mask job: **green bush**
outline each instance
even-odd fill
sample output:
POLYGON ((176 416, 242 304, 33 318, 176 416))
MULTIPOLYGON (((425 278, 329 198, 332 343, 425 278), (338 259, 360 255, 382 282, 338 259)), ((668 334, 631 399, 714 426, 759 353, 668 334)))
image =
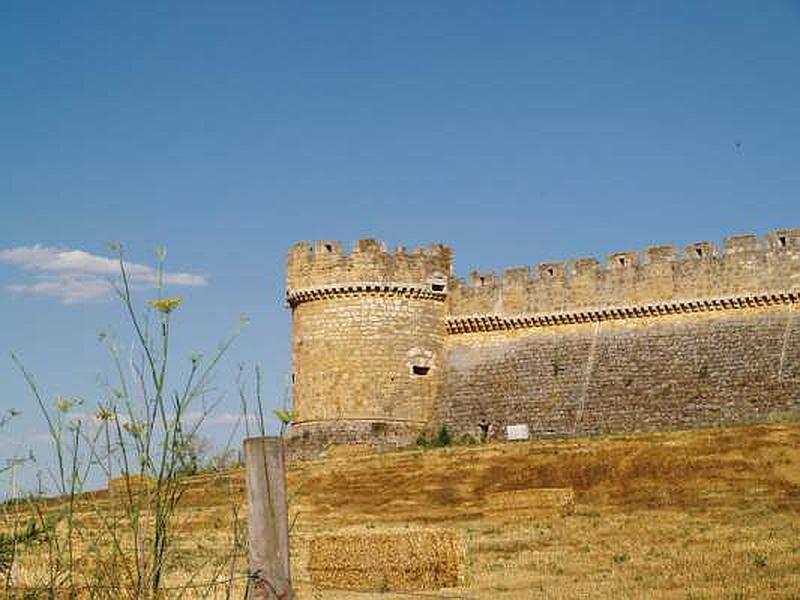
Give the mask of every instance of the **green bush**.
POLYGON ((424 433, 419 435, 416 441, 416 446, 422 448, 437 448, 446 447, 452 445, 453 441, 451 434, 445 425, 442 425, 435 437, 428 439, 424 433))
POLYGON ((452 441, 452 437, 446 426, 442 425, 433 443, 433 447, 445 447, 451 445, 452 441))

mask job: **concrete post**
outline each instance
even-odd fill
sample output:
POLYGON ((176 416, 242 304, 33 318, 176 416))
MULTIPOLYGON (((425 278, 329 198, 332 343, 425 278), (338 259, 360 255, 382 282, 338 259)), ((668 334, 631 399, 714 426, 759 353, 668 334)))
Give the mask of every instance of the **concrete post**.
POLYGON ((247 438, 244 443, 248 506, 248 524, 250 567, 249 598, 260 600, 285 600, 293 598, 290 575, 288 528, 288 515, 283 440, 276 437, 247 438))

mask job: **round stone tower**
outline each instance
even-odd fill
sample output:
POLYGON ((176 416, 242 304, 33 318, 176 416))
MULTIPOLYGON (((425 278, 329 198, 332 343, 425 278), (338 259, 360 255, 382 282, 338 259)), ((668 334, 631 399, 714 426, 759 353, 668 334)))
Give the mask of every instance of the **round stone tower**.
POLYGON ((367 443, 374 446, 404 445, 413 441, 431 419, 441 379, 445 335, 445 302, 451 270, 451 250, 439 244, 408 254, 403 247, 389 254, 380 242, 362 239, 348 255, 337 241, 301 242, 293 246, 288 256, 287 301, 292 310, 293 405, 294 423, 290 431, 290 448, 295 455, 311 455, 331 443, 367 443))

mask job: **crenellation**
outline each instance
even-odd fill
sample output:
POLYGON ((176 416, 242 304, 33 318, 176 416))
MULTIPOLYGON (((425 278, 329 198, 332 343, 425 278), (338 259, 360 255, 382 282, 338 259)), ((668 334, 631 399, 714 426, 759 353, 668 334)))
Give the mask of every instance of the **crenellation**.
POLYGON ((672 245, 661 245, 659 246, 650 246, 645 251, 645 260, 646 264, 651 264, 670 263, 675 261, 677 257, 676 247, 672 245))
POLYGON ((287 266, 287 282, 296 281, 300 281, 308 277, 313 264, 314 252, 313 245, 307 241, 301 241, 294 244, 290 249, 288 253, 287 266))
POLYGON ((751 234, 731 236, 723 241, 723 252, 718 252, 714 242, 702 241, 689 244, 680 255, 674 245, 649 246, 643 252, 627 251, 609 254, 603 267, 596 258, 581 258, 573 261, 542 263, 533 270, 516 268, 507 270, 501 280, 492 274, 473 273, 468 284, 461 284, 450 299, 450 309, 455 314, 477 314, 481 313, 516 314, 588 308, 606 305, 637 304, 667 300, 712 297, 771 289, 789 289, 800 285, 797 263, 800 259, 800 228, 773 231, 763 240, 751 234))
POLYGON ((314 248, 312 243, 307 241, 301 241, 294 244, 290 249, 288 253, 288 265, 289 269, 295 269, 300 270, 307 266, 310 266, 314 255, 314 248))
POLYGON ((495 287, 498 285, 499 281, 498 275, 493 271, 485 272, 473 271, 470 275, 471 282, 473 287, 480 288, 495 287))
POLYGON ((596 277, 601 267, 599 261, 593 257, 588 257, 586 258, 582 258, 576 259, 573 263, 573 276, 578 277, 587 276, 596 277))
POLYGON ((445 246, 436 243, 427 248, 416 248, 410 256, 403 246, 390 253, 382 242, 372 239, 362 239, 355 243, 352 252, 346 253, 340 240, 321 240, 314 243, 305 241, 296 243, 289 251, 287 274, 287 288, 292 291, 348 284, 371 283, 434 285, 431 281, 449 277, 451 270, 452 252, 445 246))
POLYGON ((526 266, 520 266, 505 269, 502 276, 502 284, 504 288, 514 287, 515 288, 519 287, 524 288, 527 286, 531 278, 531 274, 530 267, 526 266))
POLYGON ((360 239, 355 243, 354 254, 367 254, 378 257, 386 253, 386 246, 382 241, 370 238, 366 239, 360 239))
POLYGON ((503 272, 502 279, 502 298, 499 299, 501 303, 501 311, 514 312, 525 312, 528 298, 528 288, 531 277, 530 267, 524 266, 520 266, 507 269, 503 272))
POLYGON ((598 296, 602 287, 602 278, 603 272, 599 261, 595 258, 581 258, 574 261, 569 272, 570 277, 568 290, 569 294, 567 305, 579 307, 593 304, 597 302, 598 296))
POLYGON ((639 265, 639 253, 634 251, 628 251, 624 252, 618 252, 610 254, 607 258, 607 265, 610 270, 625 269, 629 269, 634 268, 639 265))
POLYGON ((344 254, 341 241, 335 240, 320 240, 316 242, 315 253, 318 260, 329 260, 341 258, 344 254))
POLYGON ((728 255, 747 252, 757 252, 763 248, 758 237, 752 234, 743 234, 741 235, 729 236, 724 239, 724 254, 728 255))
POLYGON ((456 306, 466 314, 485 312, 491 311, 497 304, 500 294, 501 287, 495 274, 484 273, 482 284, 480 280, 481 274, 477 272, 472 272, 469 283, 462 278, 453 278, 450 285, 448 297, 448 311, 452 311, 456 306))
POLYGON ((567 266, 565 262, 550 262, 548 263, 540 263, 537 267, 536 272, 539 280, 542 281, 562 280, 565 276, 567 271, 567 266))
POLYGON ((644 255, 644 261, 641 266, 642 278, 641 290, 637 300, 642 303, 656 299, 668 299, 676 297, 675 290, 675 264, 677 260, 677 252, 675 247, 670 245, 663 246, 652 246, 646 249, 644 255))
POLYGON ((770 232, 767 237, 767 243, 770 249, 774 252, 783 252, 800 251, 800 229, 785 229, 770 232))
POLYGON ((715 244, 709 241, 699 241, 688 245, 684 251, 684 258, 688 260, 711 260, 717 256, 717 250, 715 244))
POLYGON ((794 271, 795 264, 800 258, 800 228, 771 231, 763 240, 752 234, 730 236, 724 240, 722 252, 718 252, 714 243, 705 241, 689 244, 679 256, 674 246, 651 246, 642 252, 630 251, 610 253, 603 266, 594 258, 581 258, 573 261, 542 263, 533 268, 519 267, 508 269, 500 276, 493 272, 473 272, 467 283, 452 278, 452 252, 448 247, 436 244, 426 248, 416 248, 410 253, 403 245, 388 253, 384 244, 376 239, 363 239, 356 242, 351 253, 346 253, 340 241, 299 242, 290 249, 287 281, 289 289, 295 290, 349 283, 390 283, 435 286, 437 291, 450 293, 449 306, 451 311, 462 314, 492 312, 507 314, 572 309, 607 304, 618 304, 724 295, 800 284, 794 271))

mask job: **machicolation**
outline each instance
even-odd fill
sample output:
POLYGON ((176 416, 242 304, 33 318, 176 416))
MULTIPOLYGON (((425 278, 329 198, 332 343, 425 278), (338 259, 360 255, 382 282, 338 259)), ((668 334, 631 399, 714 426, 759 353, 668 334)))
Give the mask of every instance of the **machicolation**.
POLYGON ((619 252, 609 255, 604 266, 594 258, 511 268, 501 273, 475 272, 466 280, 454 277, 452 251, 444 245, 390 252, 377 240, 362 240, 347 254, 339 241, 299 242, 288 252, 287 299, 293 315, 293 394, 295 423, 291 431, 291 446, 296 455, 311 455, 331 443, 361 442, 376 446, 401 446, 445 424, 453 434, 480 437, 489 422, 492 435, 502 438, 508 425, 525 425, 532 436, 575 435, 681 428, 744 422, 797 413, 800 403, 800 325, 796 319, 800 295, 800 228, 772 232, 764 239, 751 235, 729 236, 720 250, 711 242, 693 243, 680 252, 672 246, 653 246, 642 252, 619 252))

